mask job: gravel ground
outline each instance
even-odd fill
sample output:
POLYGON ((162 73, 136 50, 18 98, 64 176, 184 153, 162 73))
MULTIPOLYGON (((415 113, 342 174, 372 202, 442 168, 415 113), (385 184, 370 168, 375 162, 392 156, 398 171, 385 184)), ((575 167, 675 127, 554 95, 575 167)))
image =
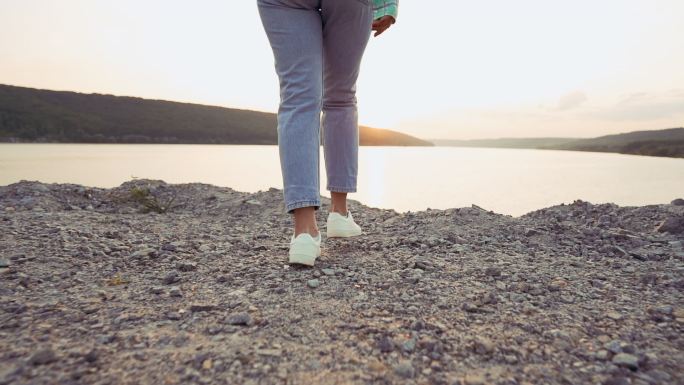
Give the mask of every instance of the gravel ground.
POLYGON ((325 221, 330 200, 325 198, 317 219, 323 235, 323 251, 314 268, 291 267, 286 264, 293 217, 284 214, 281 189, 247 193, 205 184, 170 184, 157 180, 132 180, 112 189, 23 181, 0 188, 0 384, 504 384, 684 384, 684 201, 678 199, 669 204, 629 207, 576 201, 512 217, 473 207, 403 213, 368 207, 350 199, 349 208, 366 234, 349 239, 325 239, 325 221))

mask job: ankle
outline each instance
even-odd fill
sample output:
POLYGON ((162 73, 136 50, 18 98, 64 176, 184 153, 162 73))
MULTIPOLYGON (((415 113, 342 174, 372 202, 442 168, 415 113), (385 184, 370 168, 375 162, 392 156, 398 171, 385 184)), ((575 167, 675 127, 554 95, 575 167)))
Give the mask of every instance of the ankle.
POLYGON ((307 233, 311 235, 312 237, 316 237, 317 236, 319 232, 318 228, 306 228, 304 229, 295 229, 294 232, 295 237, 301 234, 302 233, 307 233))
POLYGON ((347 208, 342 208, 332 207, 330 210, 330 212, 335 212, 343 216, 346 216, 348 212, 347 208))

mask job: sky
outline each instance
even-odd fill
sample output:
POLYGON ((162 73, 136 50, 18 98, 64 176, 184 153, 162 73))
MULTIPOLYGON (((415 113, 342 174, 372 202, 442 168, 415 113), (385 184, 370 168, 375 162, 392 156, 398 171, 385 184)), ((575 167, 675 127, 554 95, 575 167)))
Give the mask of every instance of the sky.
MULTIPOLYGON (((464 139, 510 137, 589 137, 622 132, 684 126, 684 0, 491 0, 487 1, 401 0, 397 22, 381 36, 372 37, 364 55, 357 90, 360 124, 393 129, 426 139, 464 139)), ((275 74, 273 54, 260 21, 255 0, 202 0, 198 1, 158 0, 0 0, 0 83, 48 89, 133 96, 275 112, 279 101, 278 80, 275 74)))

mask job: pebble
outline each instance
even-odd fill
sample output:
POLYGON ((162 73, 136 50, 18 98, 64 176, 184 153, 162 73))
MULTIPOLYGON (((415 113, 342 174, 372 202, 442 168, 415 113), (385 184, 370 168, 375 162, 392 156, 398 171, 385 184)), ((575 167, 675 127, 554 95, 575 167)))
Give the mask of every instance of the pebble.
POLYGON ((518 362, 518 358, 514 355, 505 355, 504 358, 507 364, 508 364, 512 365, 517 363, 518 362))
POLYGON ((475 339, 473 346, 476 353, 481 354, 490 354, 494 352, 495 348, 495 344, 489 339, 485 337, 479 337, 475 339))
POLYGON ((244 312, 239 312, 241 313, 236 313, 231 315, 227 318, 226 322, 231 325, 236 325, 247 326, 251 324, 252 322, 252 318, 248 313, 244 312))
POLYGON ((667 305, 662 305, 664 306, 659 306, 655 308, 655 311, 658 313, 670 316, 673 314, 674 310, 673 306, 667 305))
POLYGON ((180 262, 176 264, 176 269, 180 271, 185 272, 193 271, 197 269, 197 264, 193 262, 180 262))
POLYGON ((402 342, 402 347, 401 345, 402 350, 409 353, 414 351, 416 346, 416 340, 412 338, 402 342))
POLYGON ((84 360, 89 363, 93 363, 97 361, 99 356, 97 350, 93 349, 92 348, 89 352, 84 355, 84 360))
POLYGON ((609 353, 607 350, 603 349, 601 349, 596 352, 594 356, 597 359, 603 361, 607 360, 609 357, 609 353))
POLYGON ((562 295, 560 298, 562 302, 566 303, 567 304, 571 304, 575 302, 575 297, 574 297, 570 295, 562 295))
POLYGON ((606 313, 606 316, 611 319, 617 321, 621 320, 623 319, 623 315, 621 313, 613 311, 609 311, 611 312, 606 313))
POLYGON ((624 366, 629 368, 635 370, 639 368, 639 358, 633 354, 623 353, 617 353, 612 359, 613 363, 619 366, 624 366))
POLYGON ((403 360, 397 364, 394 368, 395 373, 399 376, 405 378, 411 378, 415 377, 415 370, 411 362, 407 360, 403 360))
POLYGON ((153 286, 150 290, 151 293, 157 295, 161 294, 165 291, 164 290, 162 287, 156 286, 154 288, 153 286))
POLYGON ((162 281, 164 282, 162 283, 169 285, 177 282, 181 280, 179 273, 176 271, 171 271, 165 275, 162 281))
POLYGON ((171 243, 166 243, 161 246, 161 249, 167 251, 172 251, 172 252, 177 250, 177 244, 174 242, 169 242, 171 243))
POLYGON ((35 353, 29 358, 28 363, 35 366, 40 365, 44 365, 52 363, 57 361, 57 357, 55 353, 52 349, 47 348, 40 350, 35 353))
POLYGON ((179 320, 183 317, 182 316, 179 312, 173 311, 166 313, 166 318, 170 320, 179 320))
POLYGON ((182 297, 182 292, 180 288, 176 286, 169 288, 169 296, 172 297, 177 298, 182 297))
POLYGON ((622 345, 621 341, 617 340, 613 340, 604 344, 604 348, 611 352, 615 354, 623 352, 622 351, 622 345))
POLYGON ((10 265, 10 261, 6 259, 0 259, 0 268, 8 268, 10 265))
POLYGON ((325 268, 321 270, 325 276, 331 276, 335 275, 335 270, 333 269, 325 268))
POLYGON ((195 312, 204 312, 211 311, 217 309, 217 305, 208 303, 195 303, 190 305, 190 311, 195 312))
POLYGON ((311 288, 316 288, 320 286, 320 281, 317 279, 312 279, 307 281, 307 286, 311 288))
POLYGON ((627 377, 619 375, 618 376, 612 377, 605 381, 604 381, 602 385, 632 385, 631 381, 627 377))
POLYGON ((378 340, 377 345, 379 350, 383 353, 387 353, 391 352, 394 348, 394 343, 392 339, 388 336, 383 336, 378 340))

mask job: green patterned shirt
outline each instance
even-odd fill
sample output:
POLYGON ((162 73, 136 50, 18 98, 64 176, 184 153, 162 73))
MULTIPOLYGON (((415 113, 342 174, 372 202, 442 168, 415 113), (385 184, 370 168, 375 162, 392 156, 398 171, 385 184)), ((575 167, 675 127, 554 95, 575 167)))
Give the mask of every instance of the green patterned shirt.
POLYGON ((393 16, 396 22, 398 11, 398 4, 399 0, 373 0, 374 17, 373 15, 374 20, 386 15, 393 16))

